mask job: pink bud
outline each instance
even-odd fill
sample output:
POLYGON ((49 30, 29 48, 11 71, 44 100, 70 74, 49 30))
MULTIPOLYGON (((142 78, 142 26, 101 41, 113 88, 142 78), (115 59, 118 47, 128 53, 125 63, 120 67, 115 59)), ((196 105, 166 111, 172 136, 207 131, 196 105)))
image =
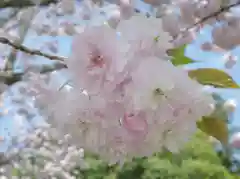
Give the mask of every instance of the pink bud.
POLYGON ((90 14, 83 14, 82 18, 84 19, 82 20, 90 20, 91 18, 90 14))
POLYGON ((116 11, 113 11, 109 19, 108 20, 108 25, 115 29, 120 21, 121 19, 121 15, 119 10, 114 10, 116 11))
POLYGON ((133 4, 132 6, 131 0, 120 0, 119 4, 121 15, 122 18, 124 19, 128 19, 133 16, 134 11, 133 4))
POLYGON ((213 44, 210 43, 210 42, 206 42, 201 45, 201 49, 204 51, 211 51, 213 48, 213 44))
POLYGON ((71 0, 62 0, 61 3, 61 8, 64 13, 69 14, 73 14, 75 10, 75 1, 71 0))
POLYGON ((230 56, 226 57, 224 66, 226 67, 224 68, 231 69, 235 66, 236 62, 237 64, 237 59, 238 57, 237 56, 229 55, 230 56))
POLYGON ((226 101, 225 102, 223 106, 223 107, 225 111, 231 113, 235 111, 237 106, 237 103, 235 99, 230 99, 226 101))
POLYGON ((206 42, 201 45, 201 49, 204 51, 218 52, 222 53, 223 52, 227 52, 225 50, 219 47, 214 44, 213 44, 210 42, 206 42))
POLYGON ((231 147, 235 148, 240 149, 240 132, 233 134, 230 140, 230 143, 231 147))

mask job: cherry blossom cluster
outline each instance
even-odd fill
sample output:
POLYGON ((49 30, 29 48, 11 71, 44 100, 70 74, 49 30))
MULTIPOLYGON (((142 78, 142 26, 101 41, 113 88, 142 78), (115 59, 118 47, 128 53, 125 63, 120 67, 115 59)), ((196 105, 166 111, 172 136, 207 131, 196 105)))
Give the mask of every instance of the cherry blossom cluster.
POLYGON ((100 26, 88 27, 81 33, 74 37, 71 56, 66 62, 71 79, 69 83, 71 87, 57 90, 47 85, 48 81, 37 74, 29 75, 26 79, 29 85, 27 89, 35 92, 27 95, 33 96, 35 103, 48 118, 48 122, 61 132, 70 134, 74 144, 88 151, 98 154, 110 163, 122 162, 126 159, 137 157, 149 156, 164 148, 174 152, 178 152, 197 130, 196 123, 202 116, 210 115, 214 108, 214 99, 203 90, 203 86, 188 77, 188 73, 180 67, 175 67, 171 62, 171 57, 167 56, 166 51, 172 47, 171 38, 167 32, 162 29, 162 20, 155 18, 148 18, 140 14, 132 16, 129 20, 122 20, 115 30, 105 24, 100 26))
POLYGON ((16 136, 12 138, 12 146, 7 149, 6 157, 10 159, 8 165, 2 166, 1 171, 2 178, 27 178, 31 178, 33 177, 37 179, 48 178, 57 178, 74 179, 75 177, 70 174, 76 166, 83 168, 87 166, 83 159, 83 149, 70 145, 69 140, 72 137, 69 135, 59 136, 57 131, 48 124, 44 124, 35 128, 31 128, 31 130, 27 132, 21 132, 21 136, 16 136))
MULTIPOLYGON (((233 68, 237 61, 237 57, 232 54, 230 50, 231 50, 239 45, 239 18, 237 13, 235 10, 238 6, 240 2, 236 0, 227 1, 211 0, 198 0, 194 1, 184 0, 174 0, 170 1, 160 0, 144 0, 144 2, 152 5, 153 9, 156 13, 152 13, 152 15, 162 19, 163 29, 169 32, 173 39, 173 44, 175 47, 190 43, 196 39, 200 31, 206 26, 211 25, 213 28, 210 33, 212 34, 212 41, 203 42, 201 49, 207 51, 211 51, 225 53, 222 60, 223 60, 227 69, 233 68)), ((8 32, 7 36, 17 38, 16 30, 21 24, 30 20, 29 17, 34 17, 31 21, 31 34, 56 36, 61 35, 72 35, 80 33, 84 30, 85 26, 92 25, 98 25, 105 22, 115 29, 121 20, 128 19, 135 14, 135 6, 138 0, 120 0, 111 2, 117 4, 111 4, 101 0, 85 0, 79 4, 74 0, 62 0, 56 4, 52 4, 43 11, 35 11, 33 14, 31 8, 24 9, 19 13, 17 17, 5 24, 3 28, 4 32, 8 32), (67 18, 63 21, 63 17, 71 17, 71 19, 67 18)))
MULTIPOLYGON (((162 19, 163 29, 169 32, 173 39, 173 45, 176 47, 193 42, 197 38, 199 33, 207 26, 211 26, 212 41, 207 41, 202 44, 201 49, 205 51, 211 51, 224 54, 221 62, 223 62, 226 69, 230 69, 235 66, 238 60, 237 56, 233 55, 231 50, 239 45, 239 33, 238 35, 239 27, 239 18, 238 14, 235 10, 238 6, 240 2, 236 0, 227 1, 211 0, 198 0, 194 1, 184 0, 174 0, 170 1, 162 0, 144 0, 144 2, 150 4, 153 8, 152 15, 162 19)), ((43 11, 35 11, 31 24, 31 35, 48 35, 52 36, 65 35, 74 35, 82 32, 87 25, 98 25, 103 23, 107 23, 115 29, 121 20, 128 19, 135 14, 135 6, 138 0, 126 0, 110 1, 106 2, 102 0, 85 0, 79 3, 73 0, 63 0, 56 4, 52 4, 43 11), (62 17, 67 17, 64 21, 62 17)), ((3 30, 9 33, 4 36, 11 36, 11 38, 17 38, 16 29, 24 22, 29 21, 31 10, 31 8, 26 8, 21 11, 18 16, 4 25, 3 30)))
POLYGON ((151 4, 156 8, 156 16, 161 18, 163 22, 163 28, 169 32, 174 39, 175 46, 180 46, 183 44, 188 44, 192 42, 197 38, 199 33, 207 26, 211 26, 213 28, 210 32, 212 39, 211 41, 207 41, 202 44, 201 49, 205 51, 215 52, 219 53, 224 53, 223 59, 226 69, 231 69, 236 63, 238 58, 230 52, 240 44, 239 23, 239 16, 237 10, 239 8, 240 2, 239 0, 222 1, 216 0, 198 0, 194 1, 184 0, 175 0, 166 2, 158 0, 145 0, 145 2, 151 4))
MULTIPOLYGON (((211 0, 198 0, 194 1, 184 0, 163 1, 157 0, 143 0, 152 5, 156 11, 156 17, 136 14, 134 8, 135 0, 119 0, 116 7, 109 5, 112 9, 110 14, 106 13, 101 1, 84 0, 81 10, 75 7, 75 0, 63 0, 56 4, 50 5, 46 12, 42 13, 36 10, 33 14, 37 16, 31 20, 33 12, 29 7, 17 15, 17 25, 31 21, 31 26, 35 31, 35 35, 75 35, 71 55, 66 61, 67 71, 71 76, 70 84, 58 89, 49 87, 48 77, 33 72, 25 77, 23 84, 26 85, 21 93, 24 99, 28 99, 35 102, 36 108, 40 109, 44 116, 48 117, 48 122, 64 134, 71 134, 71 140, 73 144, 100 155, 104 159, 111 163, 122 162, 126 159, 137 157, 148 156, 165 148, 176 153, 188 140, 196 130, 196 122, 203 116, 211 114, 213 108, 214 100, 202 90, 202 85, 189 78, 187 72, 180 67, 173 66, 170 58, 166 53, 168 49, 191 43, 197 37, 197 33, 206 25, 213 25, 212 42, 207 42, 202 45, 202 49, 208 51, 216 51, 226 52, 236 47, 239 43, 239 19, 225 1, 211 0), (70 20, 66 21, 60 21, 62 15, 86 21, 84 26, 70 20), (105 14, 106 20, 100 19, 96 26, 93 16, 97 12, 101 15, 105 14)), ((230 52, 225 54, 226 61, 225 68, 230 68, 237 62, 230 52)), ((16 113, 30 117, 29 109, 34 108, 27 106, 16 113)), ((47 44, 51 52, 57 53, 56 42, 47 44)), ((4 26, 4 34, 16 25, 10 22, 4 26)), ((15 103, 20 101, 23 99, 15 99, 15 103)))
POLYGON ((7 116, 10 117, 12 124, 9 134, 4 136, 1 140, 1 147, 7 147, 4 152, 4 158, 0 160, 1 164, 0 175, 3 179, 8 178, 26 178, 26 179, 34 177, 38 179, 47 178, 52 178, 75 179, 71 172, 78 172, 75 167, 85 168, 87 165, 84 161, 83 157, 84 154, 83 149, 72 145, 71 138, 69 134, 60 133, 53 127, 40 118, 39 117, 38 111, 34 105, 33 101, 37 91, 44 83, 48 79, 48 75, 38 76, 40 75, 34 75, 33 69, 23 77, 24 80, 16 83, 5 90, 1 95, 1 117, 7 116), (27 79, 33 82, 36 81, 36 83, 27 83, 27 79), (11 130, 15 130, 13 134, 11 134, 11 130))
POLYGON ((194 1, 184 0, 175 0, 166 2, 157 0, 145 0, 145 2, 150 4, 157 8, 157 12, 156 15, 162 18, 164 22, 165 29, 173 36, 177 39, 181 38, 181 43, 189 43, 196 38, 196 32, 198 32, 206 25, 210 25, 214 26, 214 30, 212 31, 213 43, 214 44, 223 49, 229 50, 239 45, 238 38, 239 40, 238 28, 238 24, 239 18, 237 14, 233 9, 238 6, 240 2, 236 0, 229 1, 207 0, 198 0, 194 1), (220 22, 219 27, 216 23, 220 22), (184 35, 184 39, 182 38, 184 35))

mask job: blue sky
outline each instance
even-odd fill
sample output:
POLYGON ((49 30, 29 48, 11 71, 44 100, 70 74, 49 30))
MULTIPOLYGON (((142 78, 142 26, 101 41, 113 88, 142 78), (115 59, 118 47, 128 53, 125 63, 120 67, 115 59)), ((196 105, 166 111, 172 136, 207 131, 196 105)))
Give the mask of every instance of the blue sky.
MULTIPOLYGON (((207 41, 211 41, 210 28, 206 28, 199 36, 197 40, 186 49, 186 55, 199 62, 187 66, 190 68, 200 68, 209 67, 213 68, 224 69, 224 64, 221 58, 223 54, 210 53, 204 52, 200 50, 199 45, 203 42, 207 41)), ((38 48, 43 45, 47 41, 58 40, 59 44, 59 51, 58 55, 64 56, 68 56, 70 52, 71 40, 73 38, 65 36, 53 37, 46 37, 42 36, 37 37, 32 36, 31 34, 27 37, 24 43, 27 46, 33 48, 38 48)), ((225 90, 214 90, 220 93, 223 97, 227 99, 229 98, 233 98, 237 99, 240 105, 240 90, 223 89, 225 90)), ((240 84, 240 63, 238 62, 234 68, 225 72, 229 73, 234 79, 234 80, 240 84)), ((239 106, 233 116, 233 126, 240 126, 240 120, 238 119, 240 116, 240 109, 239 106)), ((140 2, 136 5, 138 9, 140 9, 145 12, 149 11, 150 7, 139 1, 140 2)), ((11 120, 8 116, 8 118, 1 119, 0 124, 2 126, 11 126, 11 120)), ((98 23, 103 20, 96 12, 95 17, 96 19, 94 23, 98 23)), ((240 56, 240 49, 234 49, 233 53, 240 56)), ((38 60, 42 62, 44 61, 46 62, 49 60, 39 57, 38 60)), ((5 133, 4 129, 0 130, 0 135, 5 133)))
MULTIPOLYGON (((238 62, 232 69, 226 70, 224 67, 224 62, 222 58, 223 53, 219 53, 203 52, 200 48, 200 44, 207 41, 211 41, 211 28, 207 26, 199 36, 197 40, 193 44, 189 45, 186 51, 186 55, 190 57, 195 60, 199 61, 199 62, 195 64, 187 65, 191 68, 207 68, 205 67, 221 69, 230 74, 237 83, 240 84, 240 63, 238 62)), ((216 89, 218 90, 213 90, 215 91, 222 95, 225 99, 233 98, 237 100, 240 105, 240 90, 232 89, 216 89)), ((232 125, 240 127, 240 120, 238 119, 240 116, 240 109, 239 106, 233 116, 233 121, 232 125)), ((237 48, 232 51, 233 54, 238 56, 239 58, 240 56, 240 48, 237 48)))

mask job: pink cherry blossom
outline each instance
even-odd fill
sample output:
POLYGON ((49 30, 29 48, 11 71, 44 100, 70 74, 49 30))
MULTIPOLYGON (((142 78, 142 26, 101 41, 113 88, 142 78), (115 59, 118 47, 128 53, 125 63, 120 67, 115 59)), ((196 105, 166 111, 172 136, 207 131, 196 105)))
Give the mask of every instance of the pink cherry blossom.
POLYGON ((111 14, 108 20, 108 25, 113 28, 114 28, 115 30, 118 25, 121 19, 121 13, 119 9, 117 9, 112 12, 111 13, 111 14))
POLYGON ((140 112, 136 114, 133 113, 127 114, 124 115, 122 122, 123 127, 126 128, 127 131, 133 135, 139 138, 143 137, 147 134, 148 130, 148 124, 146 120, 146 117, 143 112, 140 112))
POLYGON ((155 55, 159 57, 167 56, 166 55, 166 50, 167 50, 172 47, 172 44, 170 43, 171 39, 170 35, 162 29, 162 24, 161 20, 153 17, 147 18, 143 15, 138 14, 133 16, 128 20, 122 20, 119 24, 116 31, 120 32, 123 38, 126 38, 131 45, 132 46, 132 50, 137 52, 140 56, 144 55, 146 56, 151 55, 155 55))
POLYGON ((48 93, 45 88, 43 91, 44 100, 38 100, 42 103, 48 99, 47 95, 52 100, 45 103, 48 109, 44 109, 53 117, 48 121, 59 130, 65 133, 70 133, 73 137, 72 142, 89 151, 98 154, 101 158, 106 160, 110 163, 122 162, 126 159, 130 159, 137 157, 149 156, 156 152, 165 148, 173 152, 179 151, 197 130, 196 123, 203 116, 211 114, 212 108, 209 106, 215 102, 210 95, 205 93, 202 86, 195 81, 189 78, 188 73, 181 68, 174 66, 166 57, 166 51, 171 45, 161 28, 161 21, 159 22, 155 19, 150 20, 138 30, 132 23, 136 25, 145 24, 144 17, 133 16, 131 19, 120 22, 117 31, 106 25, 95 27, 86 27, 83 32, 75 36, 72 47, 72 53, 70 57, 66 62, 68 66, 68 70, 71 75, 72 89, 67 93, 58 90, 58 98, 53 100, 53 92, 50 88, 48 93), (59 111, 62 105, 64 109, 59 111), (131 27, 126 27, 127 23, 131 27))
POLYGON ((90 93, 95 93, 99 92, 100 88, 103 87, 106 81, 111 81, 115 73, 120 72, 123 68, 127 60, 121 50, 125 48, 118 39, 116 34, 114 30, 104 25, 105 26, 90 28, 86 28, 83 33, 80 34, 74 39, 72 51, 72 55, 67 62, 69 68, 74 75, 73 76, 75 81, 81 88, 85 89, 90 93))
POLYGON ((128 19, 133 15, 134 11, 133 0, 119 0, 119 4, 121 15, 122 18, 124 19, 128 19))

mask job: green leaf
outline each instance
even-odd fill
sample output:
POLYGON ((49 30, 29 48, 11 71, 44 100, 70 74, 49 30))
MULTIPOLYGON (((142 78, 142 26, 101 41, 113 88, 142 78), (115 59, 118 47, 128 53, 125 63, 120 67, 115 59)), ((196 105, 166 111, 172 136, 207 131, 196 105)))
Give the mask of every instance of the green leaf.
POLYGON ((214 137, 220 141, 223 145, 227 145, 228 141, 228 130, 227 123, 223 120, 215 118, 211 116, 209 117, 203 117, 201 121, 198 122, 198 128, 207 134, 214 137))
POLYGON ((217 88, 240 88, 240 86, 237 84, 236 83, 231 76, 224 72, 224 71, 212 68, 199 68, 201 69, 191 70, 188 73, 191 78, 196 80, 200 83, 204 85, 209 85, 213 86, 217 88))
POLYGON ((12 176, 21 176, 21 171, 19 169, 15 168, 13 168, 11 172, 12 176))
POLYGON ((168 55, 172 57, 171 61, 173 65, 177 66, 179 65, 183 65, 195 62, 193 60, 185 56, 185 51, 186 45, 184 45, 178 48, 168 50, 168 55))

